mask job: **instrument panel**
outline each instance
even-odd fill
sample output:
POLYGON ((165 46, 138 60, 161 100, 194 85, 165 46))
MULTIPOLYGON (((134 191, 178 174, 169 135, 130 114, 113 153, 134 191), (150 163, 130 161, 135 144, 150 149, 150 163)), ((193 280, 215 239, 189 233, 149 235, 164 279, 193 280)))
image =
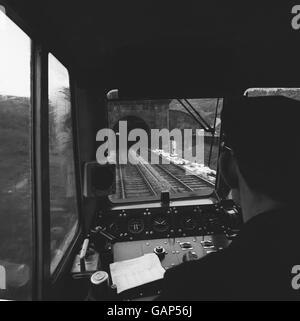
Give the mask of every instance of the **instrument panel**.
MULTIPOLYGON (((92 243, 100 254, 101 270, 110 271, 110 263, 136 258, 148 253, 154 253, 158 256, 162 266, 166 270, 184 262, 201 259, 205 255, 221 250, 229 245, 232 239, 236 236, 243 222, 240 209, 231 201, 226 200, 218 203, 196 203, 181 202, 167 206, 157 203, 146 206, 136 205, 112 208, 108 210, 98 212, 90 235, 92 243)), ((122 299, 129 300, 149 296, 157 295, 161 285, 159 281, 128 290, 120 294, 122 299)))
POLYGON ((148 239, 180 237, 203 235, 225 234, 229 229, 238 229, 240 224, 242 223, 239 208, 231 201, 226 201, 222 203, 202 205, 178 206, 165 206, 146 208, 132 208, 103 211, 99 212, 96 219, 95 232, 99 232, 111 238, 116 241, 130 241, 148 239))

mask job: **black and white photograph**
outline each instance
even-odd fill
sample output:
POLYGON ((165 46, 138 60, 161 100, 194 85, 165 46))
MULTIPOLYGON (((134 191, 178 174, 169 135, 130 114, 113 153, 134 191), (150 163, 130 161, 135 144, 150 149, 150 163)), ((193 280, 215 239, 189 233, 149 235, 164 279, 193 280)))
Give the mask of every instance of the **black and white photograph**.
POLYGON ((202 1, 96 0, 92 1, 48 0, 0 0, 0 304, 12 301, 72 301, 95 302, 106 320, 163 319, 182 320, 198 317, 204 308, 199 301, 300 301, 300 93, 300 1, 202 1))

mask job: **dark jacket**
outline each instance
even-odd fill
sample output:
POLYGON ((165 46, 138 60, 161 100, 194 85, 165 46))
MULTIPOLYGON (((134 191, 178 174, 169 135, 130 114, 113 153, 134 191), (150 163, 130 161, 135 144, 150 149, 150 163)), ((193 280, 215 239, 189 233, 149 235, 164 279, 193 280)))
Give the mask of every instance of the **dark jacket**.
POLYGON ((241 230, 238 237, 233 241, 229 247, 219 252, 210 254, 199 260, 187 262, 169 270, 165 273, 163 291, 160 300, 187 300, 191 301, 200 300, 300 300, 300 290, 294 290, 292 286, 292 278, 296 275, 292 274, 292 267, 300 264, 300 211, 286 208, 279 210, 260 214, 248 221, 241 230))

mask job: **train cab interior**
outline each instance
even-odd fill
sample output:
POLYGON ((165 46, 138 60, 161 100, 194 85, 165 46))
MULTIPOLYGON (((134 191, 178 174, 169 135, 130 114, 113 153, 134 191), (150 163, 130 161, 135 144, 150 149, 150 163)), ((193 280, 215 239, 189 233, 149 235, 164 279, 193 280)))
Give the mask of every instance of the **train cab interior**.
POLYGON ((291 28, 291 4, 287 1, 243 4, 230 1, 159 1, 116 1, 0 0, 0 293, 0 300, 151 300, 160 294, 160 278, 150 278, 136 266, 148 263, 145 258, 158 259, 163 269, 167 270, 185 261, 197 259, 226 247, 238 234, 243 221, 240 207, 231 198, 231 193, 219 173, 218 158, 224 142, 222 127, 222 111, 235 96, 284 95, 300 99, 299 80, 299 32, 291 28), (119 279, 122 268, 117 263, 130 260, 144 280, 124 283, 119 279))

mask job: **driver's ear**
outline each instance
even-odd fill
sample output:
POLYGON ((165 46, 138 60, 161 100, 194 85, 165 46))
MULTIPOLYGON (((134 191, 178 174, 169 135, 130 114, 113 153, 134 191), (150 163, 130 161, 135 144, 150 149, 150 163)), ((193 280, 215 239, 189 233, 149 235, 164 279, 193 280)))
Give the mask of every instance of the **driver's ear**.
POLYGON ((236 167, 237 165, 233 155, 232 155, 231 151, 225 150, 227 151, 222 152, 220 156, 219 163, 220 172, 226 184, 232 189, 236 189, 239 187, 239 183, 237 169, 236 167))

